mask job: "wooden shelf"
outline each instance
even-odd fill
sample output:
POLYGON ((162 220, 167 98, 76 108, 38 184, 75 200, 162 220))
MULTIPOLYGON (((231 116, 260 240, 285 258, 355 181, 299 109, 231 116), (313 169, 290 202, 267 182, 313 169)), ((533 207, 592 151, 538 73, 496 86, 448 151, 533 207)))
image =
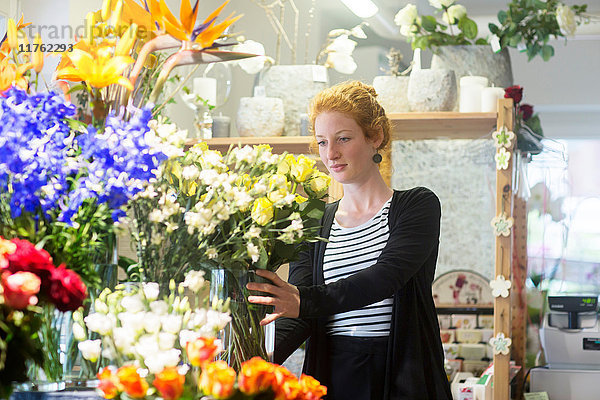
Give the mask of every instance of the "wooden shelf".
MULTIPOLYGON (((231 145, 252 145, 267 144, 273 147, 273 153, 281 153, 286 152, 294 154, 304 154, 311 153, 310 146, 314 138, 307 136, 285 136, 283 137, 237 137, 219 138, 207 139, 206 142, 210 149, 226 152, 231 145)), ((186 146, 191 146, 199 142, 199 139, 191 139, 186 142, 186 146)))
POLYGON ((388 116, 392 124, 392 140, 413 140, 436 139, 476 139, 488 137, 497 122, 497 113, 470 113, 448 112, 430 112, 424 113, 410 112, 408 113, 390 113, 388 116))

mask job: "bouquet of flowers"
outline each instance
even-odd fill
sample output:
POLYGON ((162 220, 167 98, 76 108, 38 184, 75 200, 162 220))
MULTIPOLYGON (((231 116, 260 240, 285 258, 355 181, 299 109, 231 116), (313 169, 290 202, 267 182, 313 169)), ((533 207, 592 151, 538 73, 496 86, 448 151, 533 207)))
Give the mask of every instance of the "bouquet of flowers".
MULTIPOLYGON (((103 0, 102 9, 88 13, 86 20, 87 32, 77 42, 66 46, 48 93, 36 93, 39 75, 44 66, 44 47, 39 36, 34 37, 32 46, 23 29, 29 24, 8 19, 6 35, 0 44, 0 178, 0 234, 8 238, 25 238, 48 251, 53 260, 79 273, 93 295, 102 283, 94 265, 113 263, 114 230, 125 212, 125 205, 153 179, 160 163, 170 156, 169 150, 150 127, 150 120, 159 114, 172 95, 166 97, 162 104, 155 105, 173 68, 180 65, 222 61, 254 56, 217 49, 223 45, 224 32, 239 16, 216 22, 224 4, 202 21, 198 20, 198 6, 192 7, 189 0, 182 0, 179 18, 175 17, 161 0, 103 0), (77 107, 70 103, 71 92, 79 93, 77 107), (72 88, 66 81, 76 83, 72 88)), ((57 351, 60 335, 50 335, 44 345, 44 354, 52 358, 45 361, 58 363, 45 369, 48 380, 59 380, 61 376, 57 351)), ((51 314, 43 320, 49 330, 53 329, 51 314)))
MULTIPOLYGON (((26 380, 27 363, 32 361, 43 367, 50 367, 51 363, 44 363, 45 357, 59 357, 58 351, 54 354, 44 354, 39 342, 47 342, 55 332, 42 329, 42 317, 50 311, 63 312, 72 311, 80 307, 85 299, 87 290, 85 285, 77 274, 63 265, 56 267, 47 251, 37 248, 29 241, 18 239, 7 240, 0 237, 0 398, 8 398, 12 388, 12 381, 21 382, 26 380)), ((48 376, 53 371, 47 371, 48 376)))
POLYGON ((217 151, 210 150, 204 142, 193 147, 182 157, 170 159, 161 166, 161 178, 149 186, 131 203, 132 217, 129 222, 137 249, 139 262, 135 273, 143 281, 165 282, 169 277, 179 280, 188 269, 203 269, 224 274, 218 281, 224 286, 219 289, 215 286, 214 296, 230 297, 233 317, 232 331, 234 347, 229 354, 236 357, 235 366, 255 355, 268 357, 262 345, 262 330, 259 323, 265 311, 247 303, 245 285, 249 272, 259 268, 273 271, 296 257, 303 247, 302 243, 319 240, 318 231, 325 204, 322 199, 326 195, 330 177, 314 168, 315 162, 304 156, 274 155, 268 145, 235 147, 224 155, 217 151))
POLYGON ((196 398, 200 395, 211 396, 217 399, 252 399, 261 394, 261 398, 294 399, 320 399, 327 390, 311 377, 304 376, 299 380, 284 368, 255 358, 244 363, 237 378, 235 371, 223 361, 212 361, 220 351, 220 342, 214 335, 231 321, 228 310, 229 302, 215 301, 209 305, 202 271, 190 271, 183 282, 177 285, 171 280, 168 295, 161 297, 158 283, 144 283, 130 287, 118 287, 115 291, 105 290, 95 302, 95 312, 84 318, 78 313, 75 329, 81 341, 79 346, 84 356, 95 363, 102 355, 116 365, 103 368, 98 374, 100 381, 98 389, 105 398, 160 398, 165 399, 196 398), (90 339, 90 332, 100 338, 90 339), (185 296, 186 292, 191 295, 191 299, 185 296), (192 305, 193 301, 201 304, 192 305))

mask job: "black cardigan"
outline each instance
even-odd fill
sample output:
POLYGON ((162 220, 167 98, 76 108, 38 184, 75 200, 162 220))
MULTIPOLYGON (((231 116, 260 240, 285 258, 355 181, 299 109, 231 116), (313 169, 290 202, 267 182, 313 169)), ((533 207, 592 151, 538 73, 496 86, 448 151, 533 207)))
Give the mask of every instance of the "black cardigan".
MULTIPOLYGON (((347 278, 325 285, 323 274, 323 258, 326 242, 312 243, 298 261, 290 264, 289 282, 297 286, 300 293, 300 315, 298 319, 282 318, 276 321, 275 362, 281 363, 308 338, 303 371, 327 385, 329 380, 328 372, 325 324, 330 315, 360 308, 393 296, 394 300, 388 348, 387 367, 383 400, 410 399, 452 400, 452 396, 443 366, 444 358, 439 332, 439 327, 431 291, 438 252, 441 210, 437 196, 428 189, 420 187, 404 191, 394 191, 389 213, 390 236, 387 243, 375 264, 347 278)), ((321 237, 328 238, 339 202, 327 204, 322 223, 321 237)))

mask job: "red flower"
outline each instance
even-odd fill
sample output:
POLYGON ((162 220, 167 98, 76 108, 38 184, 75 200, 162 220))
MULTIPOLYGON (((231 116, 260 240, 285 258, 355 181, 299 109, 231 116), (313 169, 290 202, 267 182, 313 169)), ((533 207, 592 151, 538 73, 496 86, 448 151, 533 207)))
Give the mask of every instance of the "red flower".
POLYGON ((533 114, 533 106, 528 104, 523 104, 518 107, 518 112, 522 117, 523 121, 527 121, 533 114))
POLYGON ((16 249, 13 253, 4 255, 8 263, 4 268, 12 273, 21 272, 30 272, 35 274, 41 279, 42 285, 42 291, 46 292, 52 272, 55 268, 52 262, 52 259, 48 252, 42 249, 37 249, 33 244, 26 240, 16 239, 10 241, 16 245, 16 249))
POLYGON ((159 392, 161 396, 164 400, 176 400, 180 398, 184 390, 185 376, 178 373, 177 367, 165 367, 162 372, 156 374, 153 384, 159 392))
POLYGON ((51 276, 48 295, 52 303, 61 311, 73 311, 80 307, 87 295, 87 288, 77 273, 67 268, 66 269, 64 264, 52 271, 51 276))
POLYGON ((30 272, 17 272, 13 274, 9 272, 3 272, 1 279, 1 284, 3 291, 4 302, 9 306, 16 309, 25 309, 29 304, 33 305, 37 304, 37 298, 35 295, 39 292, 41 282, 38 276, 30 272))
POLYGON ((505 93, 504 97, 507 98, 512 98, 515 104, 517 104, 522 100, 523 92, 523 88, 520 86, 517 85, 506 88, 505 89, 505 93))

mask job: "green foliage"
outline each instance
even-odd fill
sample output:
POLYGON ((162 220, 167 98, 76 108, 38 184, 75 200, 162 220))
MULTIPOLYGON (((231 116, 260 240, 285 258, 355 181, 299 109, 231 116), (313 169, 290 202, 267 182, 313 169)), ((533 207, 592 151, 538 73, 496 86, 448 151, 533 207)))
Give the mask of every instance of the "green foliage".
MULTIPOLYGON (((557 0, 542 1, 538 0, 512 0, 508 5, 508 10, 502 10, 497 15, 499 24, 489 23, 490 32, 498 37, 501 48, 509 47, 516 48, 523 48, 530 61, 539 55, 544 61, 548 61, 554 54, 554 48, 547 43, 551 37, 566 37, 567 35, 559 23, 557 16, 562 3, 557 0)), ((574 14, 576 25, 586 22, 584 15, 587 9, 587 5, 575 5, 570 7, 574 14)))

